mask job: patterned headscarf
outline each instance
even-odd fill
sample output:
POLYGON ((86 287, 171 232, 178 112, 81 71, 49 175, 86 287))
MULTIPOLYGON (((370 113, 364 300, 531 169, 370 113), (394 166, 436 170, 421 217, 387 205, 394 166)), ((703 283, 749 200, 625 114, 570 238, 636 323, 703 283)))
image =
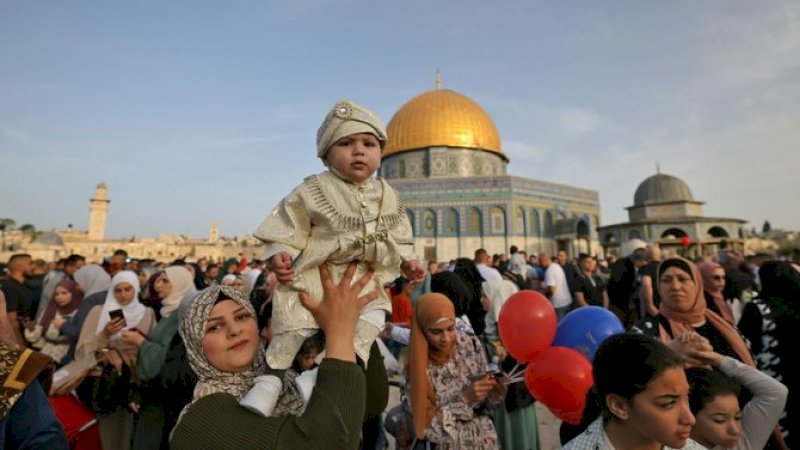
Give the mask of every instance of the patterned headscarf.
POLYGON ((411 404, 416 436, 423 437, 425 430, 434 417, 436 409, 436 399, 435 392, 427 373, 428 364, 443 365, 449 361, 453 353, 453 347, 448 351, 433 350, 424 332, 425 329, 444 320, 455 322, 454 304, 442 294, 433 293, 421 296, 414 309, 411 328, 409 370, 409 383, 411 387, 411 404))
POLYGON ((354 102, 346 100, 339 100, 330 111, 325 118, 317 133, 317 157, 324 159, 330 147, 339 140, 344 137, 360 133, 367 133, 375 135, 378 139, 382 149, 385 145, 387 140, 386 129, 382 119, 377 114, 354 102))
MULTIPOLYGON (((211 286, 199 292, 195 298, 190 302, 180 320, 179 333, 184 342, 190 365, 198 377, 194 392, 192 403, 205 396, 216 393, 228 393, 240 400, 253 385, 254 378, 265 373, 266 365, 263 346, 259 345, 259 350, 250 369, 242 372, 235 373, 222 371, 212 366, 203 352, 202 341, 205 335, 205 326, 213 308, 221 295, 236 302, 247 310, 255 318, 255 312, 249 300, 240 292, 226 286, 211 286)), ((188 409, 188 404, 184 411, 188 409)))
MULTIPOLYGON (((745 342, 735 327, 718 314, 707 308, 703 287, 703 281, 698 268, 694 263, 686 259, 676 256, 662 261, 658 268, 658 280, 669 267, 675 267, 685 272, 691 277, 695 284, 694 301, 690 310, 685 312, 674 310, 668 296, 661 295, 661 301, 658 312, 668 320, 673 336, 680 336, 683 332, 692 330, 692 325, 706 320, 726 339, 742 362, 755 367, 755 363, 745 342)), ((672 339, 663 326, 659 325, 661 342, 669 343, 672 339)))

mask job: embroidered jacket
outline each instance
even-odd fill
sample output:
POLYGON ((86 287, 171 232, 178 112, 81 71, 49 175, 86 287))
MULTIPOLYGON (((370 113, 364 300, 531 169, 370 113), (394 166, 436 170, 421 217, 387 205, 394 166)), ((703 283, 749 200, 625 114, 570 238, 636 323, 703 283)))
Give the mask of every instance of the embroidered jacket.
MULTIPOLYGON (((381 295, 364 308, 361 323, 368 319, 363 315, 376 310, 391 312, 391 301, 383 287, 397 277, 402 261, 415 259, 411 226, 396 192, 386 181, 373 177, 360 184, 346 182, 328 170, 307 178, 275 207, 253 235, 267 244, 266 259, 280 252, 288 252, 293 258, 294 280, 292 286, 278 285, 273 298, 273 330, 275 334, 267 353, 267 361, 270 367, 279 369, 288 367, 305 338, 319 328, 310 313, 299 302, 298 291, 305 291, 314 299, 322 299, 322 289, 318 269, 323 262, 327 262, 334 281, 338 282, 350 262, 359 261, 355 280, 370 268, 376 272, 371 282, 361 294, 377 290, 381 295)), ((369 349, 383 323, 356 327, 356 351, 364 361, 368 361, 369 349)))

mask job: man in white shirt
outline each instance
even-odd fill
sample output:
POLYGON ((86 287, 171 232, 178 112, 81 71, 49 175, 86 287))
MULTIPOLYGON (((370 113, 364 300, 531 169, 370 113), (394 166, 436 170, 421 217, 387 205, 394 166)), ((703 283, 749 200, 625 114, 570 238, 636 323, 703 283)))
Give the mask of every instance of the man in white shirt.
POLYGON ((510 248, 510 255, 508 263, 508 271, 512 273, 521 277, 524 281, 527 277, 527 270, 526 266, 527 264, 523 255, 519 251, 517 246, 513 245, 510 248))
POLYGON ((474 256, 474 261, 480 274, 485 281, 500 280, 502 279, 500 272, 496 269, 490 266, 491 258, 485 249, 481 248, 476 250, 474 256))
POLYGON ((539 264, 545 271, 544 281, 542 285, 545 294, 550 300, 555 310, 557 317, 559 322, 571 309, 573 301, 572 296, 567 283, 566 276, 562 267, 553 261, 548 253, 541 253, 539 257, 539 264))

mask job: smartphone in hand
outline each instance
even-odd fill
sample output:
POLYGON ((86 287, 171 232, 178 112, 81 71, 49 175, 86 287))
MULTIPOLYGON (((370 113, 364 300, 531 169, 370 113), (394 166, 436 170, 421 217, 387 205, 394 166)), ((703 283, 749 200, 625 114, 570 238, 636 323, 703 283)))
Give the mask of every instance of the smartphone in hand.
POLYGON ((126 324, 124 314, 121 308, 116 310, 113 310, 109 311, 109 315, 112 322, 113 321, 119 319, 123 319, 123 325, 125 325, 126 324))
POLYGON ((480 373, 473 374, 468 376, 468 379, 473 382, 476 381, 484 379, 491 374, 488 372, 478 372, 480 373))

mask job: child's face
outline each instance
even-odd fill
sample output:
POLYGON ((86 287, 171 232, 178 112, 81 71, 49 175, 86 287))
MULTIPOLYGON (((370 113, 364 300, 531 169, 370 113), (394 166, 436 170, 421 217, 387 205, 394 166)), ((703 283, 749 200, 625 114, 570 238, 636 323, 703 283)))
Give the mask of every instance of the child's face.
POLYGON ((296 360, 300 367, 302 371, 306 371, 312 369, 315 363, 315 359, 318 355, 318 352, 315 350, 311 350, 304 353, 299 354, 296 356, 296 360))
POLYGON ((625 428, 634 436, 661 443, 673 448, 682 448, 690 437, 690 433, 695 421, 690 409, 688 400, 689 386, 683 368, 679 367, 672 367, 667 369, 648 383, 645 390, 637 394, 628 402, 625 428))
POLYGON ((380 166, 381 160, 381 150, 380 143, 376 136, 368 133, 359 133, 342 138, 332 145, 328 151, 325 160, 326 166, 333 167, 342 175, 351 181, 360 183, 370 178, 380 166))
POLYGON ((705 404, 701 410, 696 414, 697 422, 692 431, 692 438, 709 448, 719 446, 726 448, 730 448, 738 442, 741 435, 741 413, 738 400, 734 394, 715 396, 713 400, 705 404))

